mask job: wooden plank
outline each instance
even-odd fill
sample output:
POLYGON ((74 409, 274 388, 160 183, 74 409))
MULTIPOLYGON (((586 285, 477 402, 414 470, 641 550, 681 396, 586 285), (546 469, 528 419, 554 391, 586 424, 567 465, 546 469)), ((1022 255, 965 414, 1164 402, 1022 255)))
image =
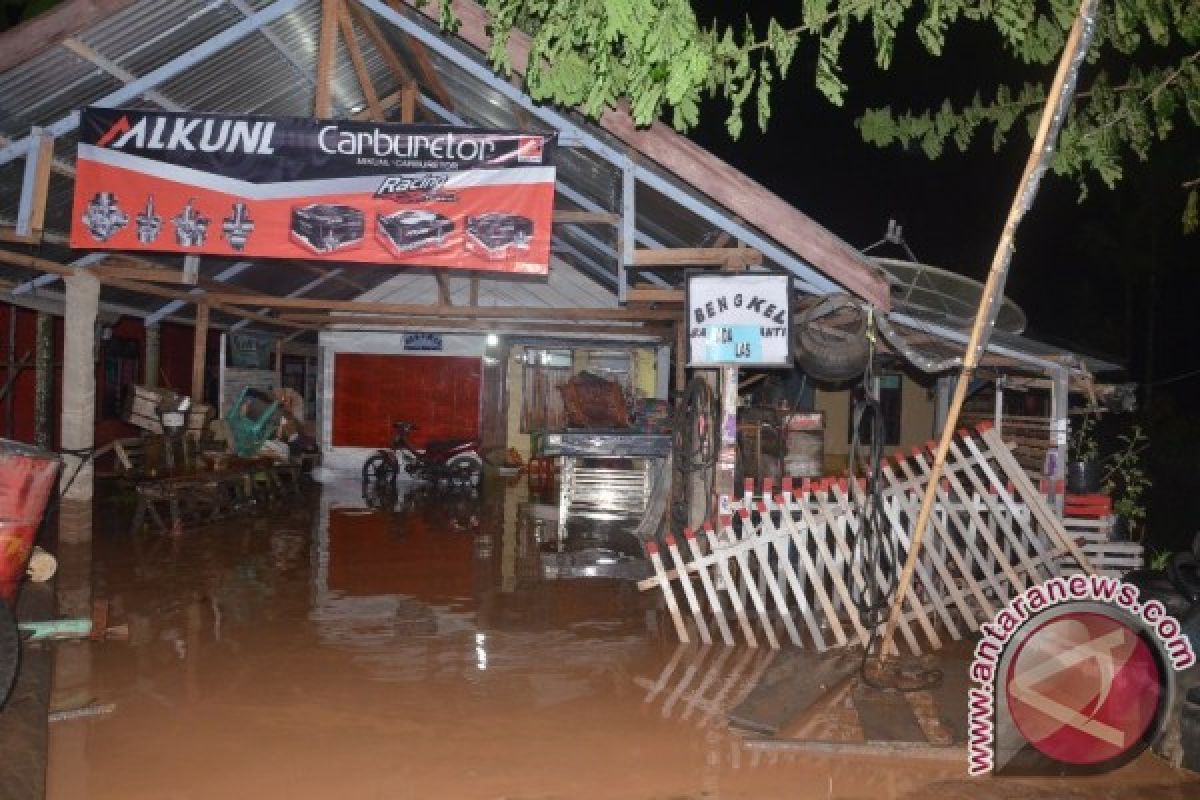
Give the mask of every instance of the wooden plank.
POLYGON ((360 312, 375 314, 428 316, 441 317, 592 320, 619 321, 675 321, 679 315, 677 311, 649 309, 516 307, 492 306, 469 307, 422 304, 400 304, 369 301, 345 301, 298 297, 274 297, 260 296, 248 297, 244 294, 210 292, 209 296, 214 302, 305 310, 360 312))
POLYGON ((671 588, 670 581, 666 575, 665 569, 656 544, 648 543, 644 549, 650 558, 654 572, 658 579, 658 584, 663 593, 664 599, 676 631, 677 637, 681 643, 689 643, 689 637, 680 612, 677 601, 671 588))
POLYGON ((92 268, 93 273, 102 277, 122 278, 135 280, 184 285, 190 285, 190 281, 181 271, 166 269, 152 269, 140 267, 112 265, 106 265, 92 268))
POLYGON ((415 122, 415 117, 416 103, 418 92, 415 84, 409 84, 402 87, 401 94, 401 122, 405 124, 411 124, 415 122))
POLYGON ((794 646, 801 647, 803 643, 792 617, 792 612, 775 574, 771 568, 770 543, 768 539, 761 535, 761 528, 756 528, 751 523, 749 510, 744 508, 741 511, 742 523, 742 538, 752 540, 755 545, 751 552, 757 557, 759 563, 756 571, 773 599, 777 612, 794 646))
MULTIPOLYGON (((765 635, 771 649, 778 650, 780 645, 765 604, 763 594, 754 577, 750 562, 750 555, 747 549, 739 548, 732 551, 739 568, 740 586, 745 588, 746 592, 758 615, 765 635)), ((732 518, 726 518, 722 527, 722 532, 725 538, 731 541, 738 541, 732 527, 732 518)))
MULTIPOLYGON (((749 646, 755 649, 758 645, 757 638, 737 590, 737 586, 729 569, 728 558, 716 558, 715 561, 722 585, 728 596, 735 615, 749 646)), ((719 547, 719 543, 715 533, 710 523, 706 522, 703 528, 709 554, 715 554, 719 547)))
POLYGON ((599 212, 555 209, 552 220, 554 224, 595 224, 618 225, 622 222, 619 214, 612 212, 599 212))
POLYGON ((648 303, 677 305, 681 306, 685 303, 686 292, 681 289, 656 288, 652 289, 640 288, 629 288, 626 295, 628 303, 648 303))
MULTIPOLYGON (((423 85, 433 94, 435 99, 445 108, 452 111, 455 107, 453 96, 447 91, 436 70, 423 43, 405 33, 402 37, 407 52, 415 64, 423 85)), ((388 0, 388 5, 395 9, 400 10, 403 5, 395 0, 388 0)))
POLYGON ((338 16, 341 0, 321 0, 321 15, 315 81, 314 116, 318 118, 329 118, 332 114, 332 88, 331 81, 337 44, 338 16))
POLYGON ((401 86, 412 84, 415 80, 412 73, 387 40, 385 35, 380 28, 374 15, 357 2, 351 1, 349 5, 349 9, 355 20, 362 28, 373 46, 383 59, 389 70, 401 86))
MULTIPOLYGON (((724 643, 728 646, 734 646, 734 640, 725 615, 724 609, 712 579, 711 566, 703 565, 696 570, 709 603, 714 620, 722 636, 724 643)), ((701 556, 701 547, 695 534, 691 529, 685 528, 684 537, 688 547, 691 559, 695 560, 701 556)))
POLYGON ((543 322, 518 322, 460 319, 415 316, 411 317, 356 315, 345 317, 317 314, 298 314, 284 314, 275 319, 291 322, 300 322, 326 326, 342 325, 372 327, 409 327, 418 326, 428 330, 509 331, 540 333, 565 333, 623 335, 668 339, 672 329, 663 326, 613 325, 594 324, 586 322, 571 324, 555 324, 543 322))
POLYGON ((469 289, 469 305, 475 307, 479 305, 480 277, 476 274, 473 274, 470 278, 469 289))
POLYGON ((733 727, 774 736, 793 719, 819 700, 829 689, 857 670, 861 658, 846 650, 836 650, 817 656, 807 653, 790 652, 781 654, 742 701, 728 713, 728 720, 733 727))
POLYGON ((30 235, 40 238, 43 230, 51 170, 54 154, 54 137, 44 132, 37 140, 36 158, 37 160, 33 180, 33 192, 29 222, 30 228, 30 235))
POLYGON ((730 264, 753 266, 762 265, 762 255, 758 250, 751 248, 663 248, 659 249, 634 249, 633 267, 638 268, 689 267, 702 266, 723 266, 730 264))
POLYGON ((871 688, 860 683, 851 693, 865 739, 874 742, 927 742, 927 738, 906 698, 904 693, 887 691, 871 688))
POLYGON ((133 0, 73 0, 60 4, 0 34, 0 73, 30 61, 38 54, 60 43, 64 40, 119 12, 133 4, 133 0))
POLYGON ((206 350, 209 319, 209 307, 207 303, 201 302, 196 305, 196 316, 193 334, 193 352, 191 394, 194 402, 200 403, 204 401, 204 383, 206 359, 206 350))
MULTIPOLYGON (((782 579, 791 590, 795 605, 799 610, 806 624, 809 633, 819 651, 823 651, 827 648, 820 625, 817 621, 800 580, 792 565, 791 550, 792 541, 790 536, 773 522, 770 509, 764 501, 758 508, 761 518, 761 523, 774 547, 776 559, 780 567, 782 579)), ((790 513, 784 507, 778 512, 782 515, 790 513)), ((785 602, 784 607, 789 607, 785 602)))
POLYGON ((439 303, 448 307, 453 305, 451 301, 451 296, 447 277, 443 271, 434 271, 434 277, 438 289, 439 303))
POLYGON ((679 583, 696 624, 702 642, 707 645, 712 643, 712 637, 704 618, 701 607, 687 571, 685 561, 673 536, 669 534, 664 539, 679 577, 679 583))
POLYGON ((376 121, 383 121, 384 113, 377 93, 374 87, 361 50, 359 46, 353 21, 344 3, 339 2, 337 8, 338 24, 358 82, 363 92, 367 107, 372 119, 376 121))

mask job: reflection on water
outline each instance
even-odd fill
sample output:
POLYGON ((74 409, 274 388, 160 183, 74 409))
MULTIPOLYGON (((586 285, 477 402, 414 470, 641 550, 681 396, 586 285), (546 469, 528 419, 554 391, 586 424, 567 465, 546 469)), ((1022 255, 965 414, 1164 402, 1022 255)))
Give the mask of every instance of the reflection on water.
POLYGON ((270 515, 240 517, 174 537, 127 532, 128 509, 115 504, 96 519, 94 590, 111 603, 111 623, 129 623, 130 641, 94 643, 88 696, 118 705, 113 715, 73 723, 87 744, 51 753, 51 772, 63 798, 372 797, 556 797, 571 798, 896 796, 963 773, 952 765, 745 751, 725 724, 725 713, 745 696, 774 658, 769 651, 678 645, 654 606, 656 595, 639 593, 631 582, 548 570, 547 557, 609 547, 633 564, 637 553, 594 530, 569 543, 556 540, 557 520, 521 487, 488 486, 481 494, 447 495, 418 490, 368 504, 356 484, 330 485, 270 515))

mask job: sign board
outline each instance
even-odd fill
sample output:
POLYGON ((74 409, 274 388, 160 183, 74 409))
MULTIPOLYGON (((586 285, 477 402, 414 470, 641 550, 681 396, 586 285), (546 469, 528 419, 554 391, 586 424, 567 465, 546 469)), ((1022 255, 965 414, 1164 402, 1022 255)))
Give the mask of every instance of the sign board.
POLYGON ((228 338, 228 365, 235 368, 266 370, 271 369, 274 338, 257 334, 239 333, 229 333, 228 338))
POLYGON ((406 333, 404 336, 404 349, 407 351, 439 351, 443 350, 443 339, 441 334, 429 333, 406 333))
POLYGON ((273 118, 90 107, 81 112, 71 235, 72 247, 103 250, 162 251, 219 256, 347 261, 545 275, 548 267, 555 175, 552 163, 555 135, 441 126, 420 126, 295 118, 273 118))
POLYGON ((790 368, 793 362, 791 347, 791 279, 789 275, 772 273, 697 273, 689 273, 687 280, 687 308, 689 335, 689 367, 710 367, 733 366, 790 368))

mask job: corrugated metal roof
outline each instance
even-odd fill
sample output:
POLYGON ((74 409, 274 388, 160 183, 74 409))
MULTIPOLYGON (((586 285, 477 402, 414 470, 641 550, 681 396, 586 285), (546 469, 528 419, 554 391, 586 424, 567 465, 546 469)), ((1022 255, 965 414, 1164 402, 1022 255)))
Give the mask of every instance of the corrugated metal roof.
MULTIPOLYGON (((156 98, 199 111, 304 116, 311 114, 321 12, 319 0, 306 0, 291 11, 157 87, 128 105, 153 106, 156 98)), ((88 26, 75 37, 118 68, 139 77, 159 68, 271 5, 273 0, 142 0, 88 26)), ((33 124, 45 126, 121 88, 122 81, 63 46, 55 46, 0 75, 0 133, 12 140, 25 136, 33 124)), ((481 281, 481 302, 538 305, 602 305, 615 303, 611 287, 615 284, 617 235, 612 225, 555 226, 554 267, 543 282, 488 277, 481 281)), ((447 97, 450 115, 479 126, 547 130, 547 123, 456 63, 432 49, 418 52, 413 40, 385 20, 375 20, 410 75, 422 76, 421 63, 429 64, 435 79, 422 78, 420 88, 426 98, 447 97)), ((719 234, 713 223, 683 206, 681 197, 728 220, 731 215, 684 182, 646 159, 637 163, 674 189, 674 198, 639 182, 636 192, 637 226, 643 241, 670 247, 712 246, 719 234)), ((591 150, 567 141, 558 154, 558 203, 562 208, 619 211, 621 204, 621 168, 591 150)), ((436 283, 426 274, 400 274, 383 267, 346 264, 346 278, 368 288, 367 298, 425 302, 437 299, 436 283)), ((290 262, 263 261, 235 277, 229 285, 279 295, 298 291, 315 278, 312 271, 290 262)), ((339 32, 338 54, 331 78, 334 112, 344 116, 362 109, 366 100, 339 32)), ((355 35, 374 88, 381 98, 396 93, 402 83, 366 34, 355 35)), ((70 228, 71 178, 56 173, 52 179, 47 214, 47 229, 64 235, 70 228)), ((0 166, 0 219, 15 219, 23 168, 19 161, 0 166)), ((154 311, 165 305, 163 300, 105 286, 103 299, 154 311)), ((630 153, 628 145, 573 112, 564 112, 584 132, 618 153, 630 153)), ((340 299, 360 293, 344 281, 330 280, 311 290, 311 296, 340 299)), ((75 136, 68 133, 57 140, 55 153, 63 162, 74 162, 75 136)), ((59 245, 43 244, 36 250, 42 256, 65 262, 78 255, 59 245)), ((464 58, 483 64, 483 56, 462 40, 450 38, 450 46, 464 58)), ((228 265, 227 260, 203 259, 202 274, 210 279, 228 265)), ((428 19, 402 6, 399 11, 429 31, 434 29, 428 19)), ((468 283, 458 276, 451 277, 452 296, 461 297, 468 283)), ((28 276, 20 270, 5 270, 9 279, 28 276)), ((163 256, 160 261, 177 265, 179 258, 163 256)), ((661 276, 679 281, 678 270, 661 276)), ((754 220, 736 220, 753 228, 754 220)))

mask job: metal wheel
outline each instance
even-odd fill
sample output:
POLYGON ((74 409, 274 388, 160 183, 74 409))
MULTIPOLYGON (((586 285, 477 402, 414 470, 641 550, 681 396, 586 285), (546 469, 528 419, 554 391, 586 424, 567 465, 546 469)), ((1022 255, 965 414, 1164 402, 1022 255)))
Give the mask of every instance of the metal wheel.
POLYGON ((446 466, 449 476, 449 485, 456 488, 474 488, 479 485, 482 473, 482 466, 479 460, 470 456, 457 456, 449 461, 446 466))
POLYGON ((365 484, 391 483, 395 481, 397 474, 397 470, 393 463, 382 454, 376 453, 365 462, 362 469, 362 477, 365 484))

